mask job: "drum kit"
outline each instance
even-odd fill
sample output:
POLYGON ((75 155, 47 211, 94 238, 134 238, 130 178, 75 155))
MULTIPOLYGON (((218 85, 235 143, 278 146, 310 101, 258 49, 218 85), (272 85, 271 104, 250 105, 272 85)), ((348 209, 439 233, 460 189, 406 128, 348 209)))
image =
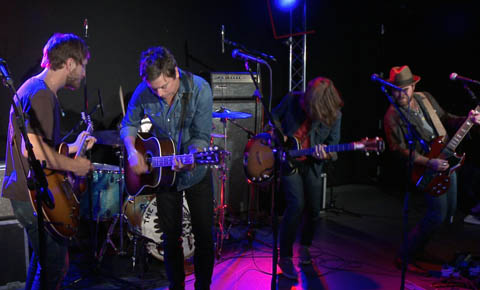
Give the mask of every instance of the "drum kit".
MULTIPOLYGON (((82 196, 80 212, 80 216, 84 219, 96 222, 95 233, 95 257, 100 264, 108 246, 111 246, 116 254, 125 255, 123 241, 124 233, 132 243, 136 251, 137 240, 143 239, 147 252, 163 262, 163 255, 161 235, 157 230, 155 221, 157 212, 155 195, 141 195, 125 197, 125 191, 123 163, 123 143, 117 130, 94 131, 92 135, 97 139, 97 144, 110 146, 116 151, 119 158, 119 165, 114 165, 99 163, 93 163, 95 169, 91 175, 89 191, 82 196), (107 222, 109 226, 106 236, 101 247, 97 253, 98 229, 99 222, 107 222), (120 244, 118 248, 112 240, 112 235, 117 224, 119 225, 120 244)), ((216 258, 220 257, 223 245, 223 241, 227 236, 224 220, 226 207, 225 200, 226 183, 228 170, 226 162, 222 161, 214 170, 219 182, 219 196, 215 203, 215 211, 217 231, 216 244, 216 258)), ((224 150, 228 152, 227 143, 227 121, 250 118, 252 114, 232 111, 223 107, 213 112, 212 117, 220 119, 223 124, 223 134, 211 133, 211 146, 215 139, 222 139, 224 150)), ((183 229, 182 233, 184 257, 188 259, 194 254, 194 239, 189 209, 184 195, 183 202, 183 229)), ((139 132, 150 132, 151 124, 147 118, 142 120, 139 132)), ((132 257, 133 266, 135 267, 135 251, 132 257)), ((251 133, 245 128, 246 132, 251 133)))

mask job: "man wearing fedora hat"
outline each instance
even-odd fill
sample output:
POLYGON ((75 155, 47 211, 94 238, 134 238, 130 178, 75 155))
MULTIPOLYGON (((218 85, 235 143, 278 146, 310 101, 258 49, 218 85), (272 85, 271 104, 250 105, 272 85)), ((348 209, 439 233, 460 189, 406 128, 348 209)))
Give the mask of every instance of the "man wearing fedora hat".
MULTIPOLYGON (((421 138, 428 144, 438 136, 445 136, 444 142, 448 139, 443 126, 454 129, 458 127, 465 121, 465 117, 456 116, 443 110, 430 93, 426 92, 416 92, 415 87, 421 78, 413 74, 407 65, 393 67, 390 72, 389 82, 403 89, 392 91, 393 98, 397 105, 421 138)), ((426 212, 422 220, 408 233, 408 241, 402 250, 402 257, 407 257, 409 264, 407 269, 412 272, 427 273, 424 269, 416 265, 415 260, 423 251, 430 238, 435 231, 445 220, 453 218, 456 209, 457 195, 457 178, 455 172, 451 176, 451 182, 450 187, 444 195, 436 196, 425 193, 426 212)), ((407 128, 394 106, 390 105, 384 117, 384 124, 387 142, 395 158, 402 160, 406 165, 409 155, 408 144, 406 138, 407 128)), ((448 161, 440 158, 429 158, 425 156, 426 152, 418 141, 413 156, 413 162, 415 166, 424 166, 434 171, 446 171, 449 167, 448 161)), ((480 114, 472 109, 468 116, 475 124, 480 124, 480 114)), ((401 266, 401 259, 397 257, 396 262, 397 266, 401 266)))

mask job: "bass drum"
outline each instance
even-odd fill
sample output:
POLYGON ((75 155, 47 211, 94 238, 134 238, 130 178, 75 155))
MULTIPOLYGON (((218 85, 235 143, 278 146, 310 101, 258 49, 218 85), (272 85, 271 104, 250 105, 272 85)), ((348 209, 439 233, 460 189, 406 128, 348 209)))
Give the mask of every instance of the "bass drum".
MULTIPOLYGON (((157 219, 157 203, 155 195, 141 195, 134 197, 136 198, 131 197, 124 203, 124 212, 128 220, 130 233, 131 232, 155 241, 146 243, 147 251, 156 258, 162 261, 164 260, 162 233, 155 233, 156 229, 154 220, 157 219)), ((192 230, 190 212, 184 194, 183 199, 183 209, 182 234, 184 258, 187 259, 194 255, 194 237, 192 230)))

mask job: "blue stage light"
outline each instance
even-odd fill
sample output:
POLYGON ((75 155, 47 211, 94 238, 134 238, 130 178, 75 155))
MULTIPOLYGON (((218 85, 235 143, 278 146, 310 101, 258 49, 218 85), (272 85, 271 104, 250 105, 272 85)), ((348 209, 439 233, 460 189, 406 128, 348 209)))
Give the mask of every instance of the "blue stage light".
POLYGON ((276 6, 281 10, 288 10, 293 9, 295 5, 296 5, 298 1, 296 0, 275 0, 276 6))

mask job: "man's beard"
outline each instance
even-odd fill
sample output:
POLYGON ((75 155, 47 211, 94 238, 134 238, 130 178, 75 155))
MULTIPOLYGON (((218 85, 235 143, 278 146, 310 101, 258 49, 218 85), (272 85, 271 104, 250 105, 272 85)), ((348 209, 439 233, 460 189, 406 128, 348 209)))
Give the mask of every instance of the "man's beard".
POLYGON ((72 90, 75 90, 80 88, 82 79, 76 78, 71 76, 67 76, 65 87, 72 90))

